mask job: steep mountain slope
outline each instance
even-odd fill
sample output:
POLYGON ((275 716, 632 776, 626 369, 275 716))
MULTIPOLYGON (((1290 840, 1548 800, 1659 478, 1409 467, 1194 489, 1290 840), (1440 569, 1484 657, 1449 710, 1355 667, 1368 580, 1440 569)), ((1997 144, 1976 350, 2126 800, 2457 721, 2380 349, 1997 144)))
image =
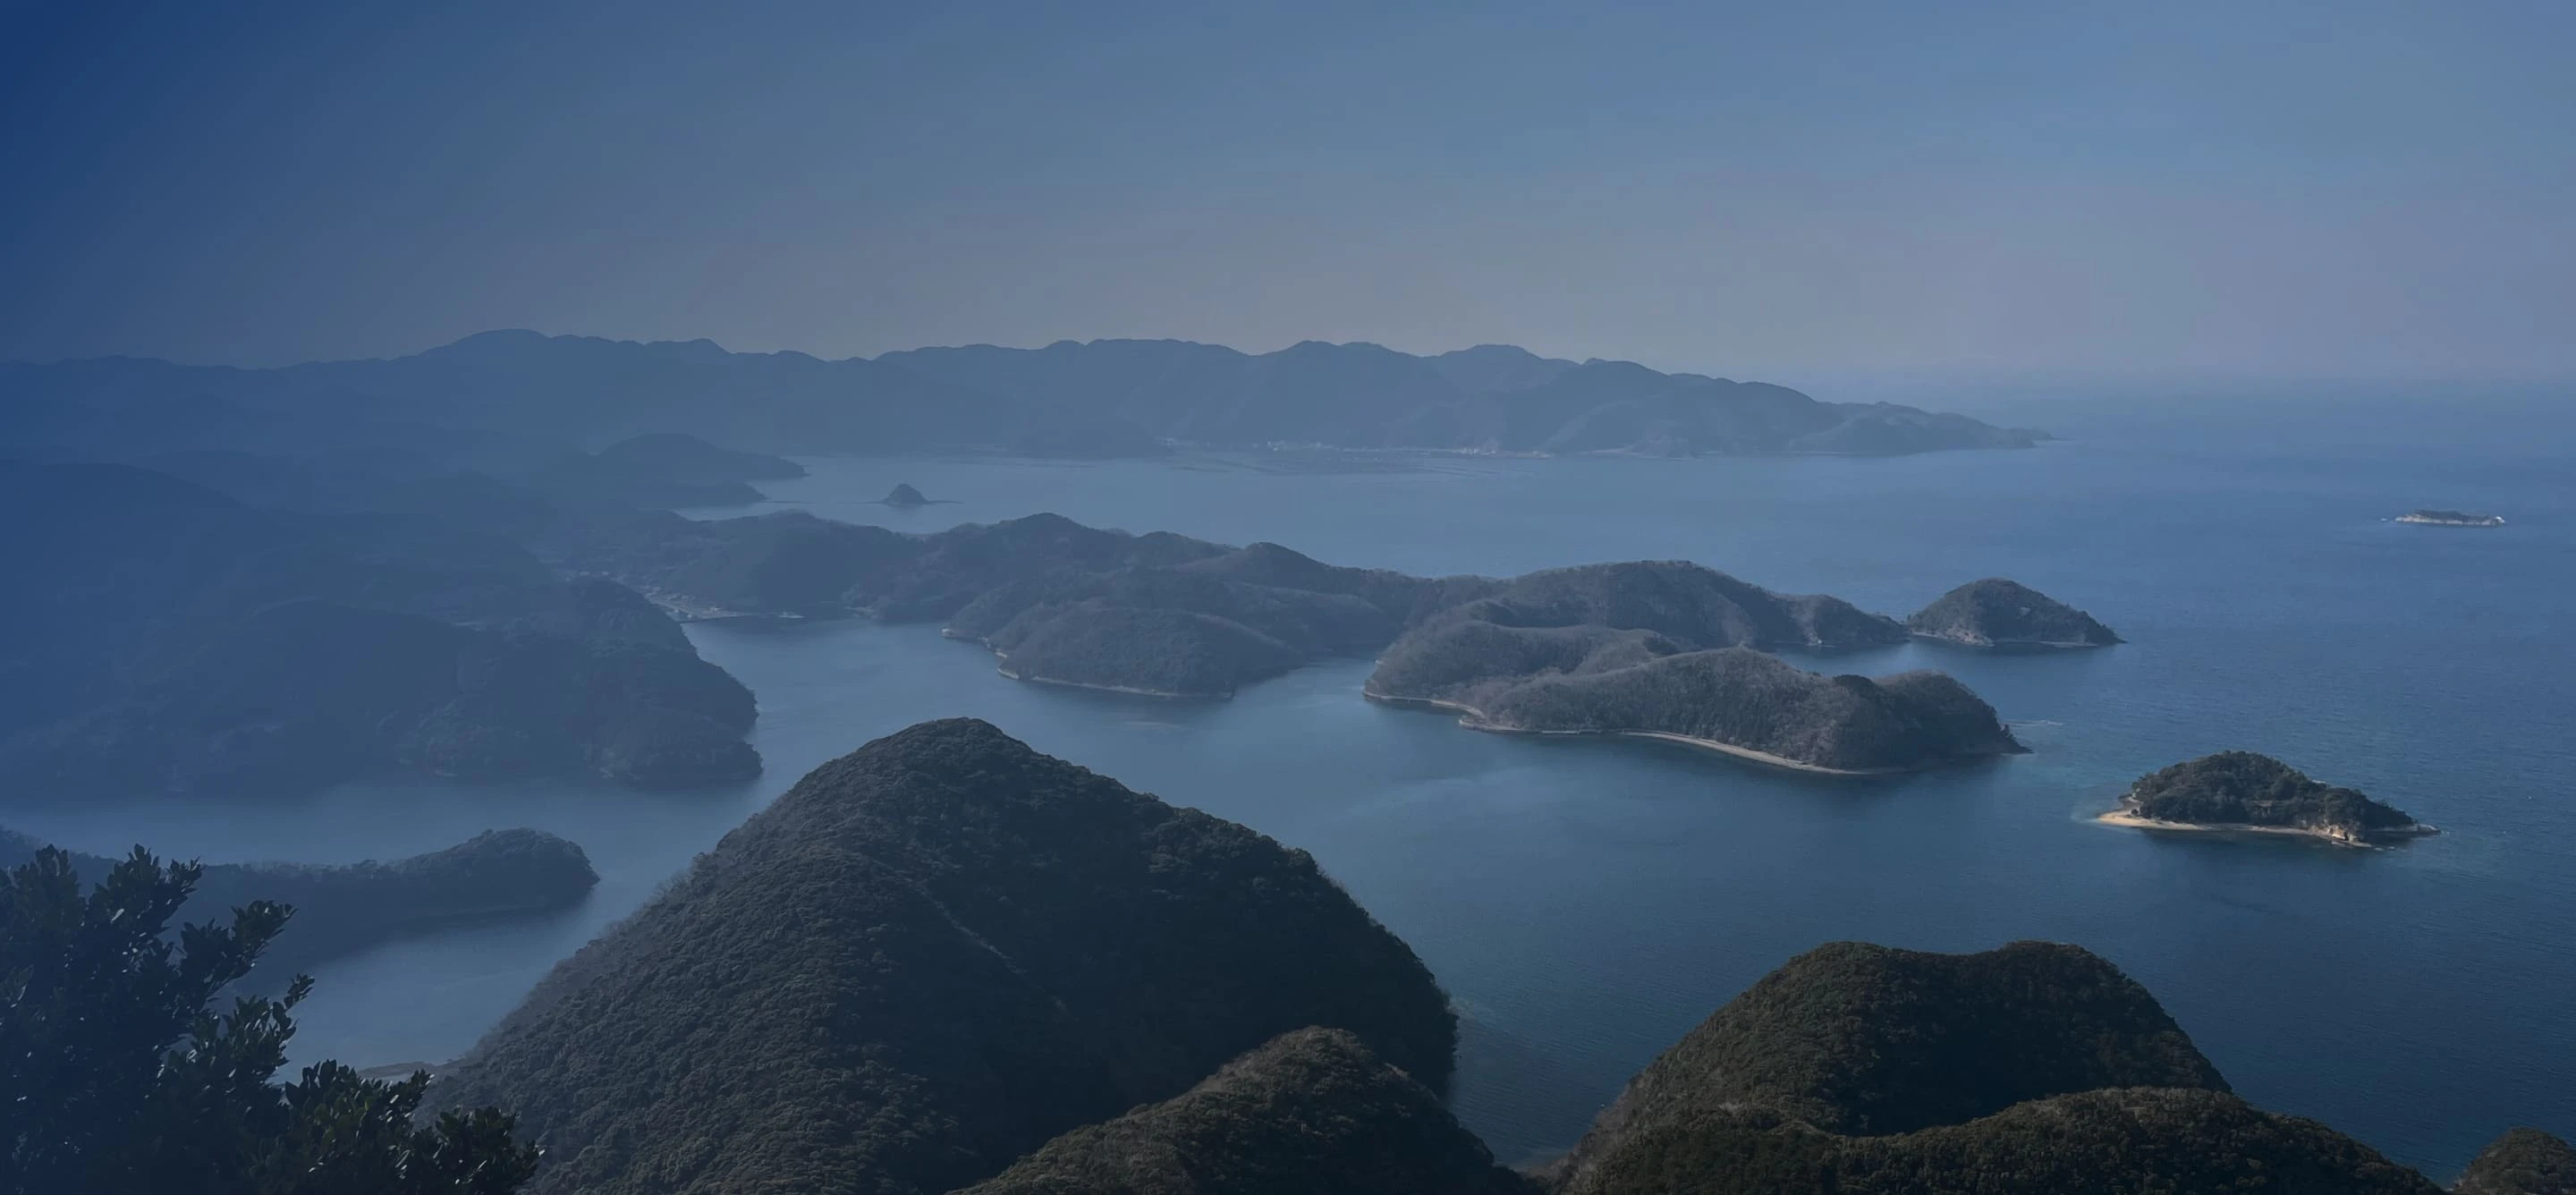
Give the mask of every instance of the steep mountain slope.
POLYGON ((1721 1115, 1642 1133, 1570 1191, 1607 1195, 2142 1195, 2436 1195, 2438 1188, 2416 1173, 2318 1122, 2264 1112, 2227 1093, 2192 1089, 2125 1088, 2083 1092, 2029 1101, 1977 1120, 1892 1136, 1842 1137, 1803 1126, 1721 1115))
POLYGON ((2563 1139, 2532 1127, 2513 1128, 2484 1149, 2470 1164, 2453 1188, 2460 1195, 2576 1195, 2576 1149, 2563 1139))
POLYGON ((1481 1142, 1458 1124, 1432 1091, 1379 1059, 1349 1032, 1311 1028, 1284 1035, 1227 1065, 1185 1094, 1067 1134, 965 1195, 1309 1195, 1533 1195, 1534 1186, 1496 1165, 1481 1142))
POLYGON ((1238 826, 1131 792, 1112 780, 1037 753, 982 722, 922 723, 821 767, 733 834, 652 904, 569 960, 443 1081, 449 1102, 506 1106, 550 1153, 539 1191, 706 1192, 763 1189, 828 1192, 941 1192, 986 1178, 1061 1133, 1185 1091, 1233 1057, 1310 1024, 1344 1029, 1436 1091, 1448 1081, 1455 1033, 1445 999, 1419 961, 1298 853, 1238 826))
POLYGON ((1835 943, 1800 956, 1755 984, 1643 1070, 1550 1176, 1565 1195, 1826 1195, 2051 1195, 2075 1191, 2138 1195, 2226 1190, 2291 1195, 2430 1195, 2423 1178, 2316 1123, 2264 1113, 2243 1103, 2144 988, 2081 948, 2024 941, 1972 956, 1927 954, 1856 943, 1835 943))

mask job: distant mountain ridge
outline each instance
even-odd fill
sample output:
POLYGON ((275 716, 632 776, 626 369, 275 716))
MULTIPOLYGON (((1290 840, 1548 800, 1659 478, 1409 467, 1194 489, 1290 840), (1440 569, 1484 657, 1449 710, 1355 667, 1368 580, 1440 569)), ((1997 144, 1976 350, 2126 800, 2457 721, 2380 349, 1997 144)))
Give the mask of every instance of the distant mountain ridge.
POLYGON ((899 452, 985 450, 1044 456, 1143 456, 1176 444, 1231 448, 1282 445, 1553 454, 1889 455, 1950 449, 2030 447, 2038 434, 1899 405, 1825 403, 1785 386, 1655 370, 1632 362, 1549 358, 1500 344, 1422 357, 1367 343, 1304 342, 1267 354, 1179 340, 1062 341, 1035 350, 982 345, 918 349, 832 361, 794 352, 736 354, 709 341, 639 342, 507 330, 482 333, 410 356, 237 370, 122 358, 0 366, 0 428, 61 422, 50 410, 100 406, 165 409, 176 400, 214 400, 258 415, 406 421, 596 445, 645 433, 680 432, 755 451, 899 452))

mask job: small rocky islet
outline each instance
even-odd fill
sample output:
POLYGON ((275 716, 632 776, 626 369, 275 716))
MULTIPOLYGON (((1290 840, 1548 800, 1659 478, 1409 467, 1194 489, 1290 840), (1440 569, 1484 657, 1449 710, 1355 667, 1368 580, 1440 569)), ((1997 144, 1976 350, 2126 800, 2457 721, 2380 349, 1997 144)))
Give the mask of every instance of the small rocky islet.
POLYGON ((2506 525, 2505 518, 2493 514, 2444 509, 2419 509, 2395 518, 2395 522, 2406 524, 2464 528, 2494 528, 2506 525))
POLYGON ((2103 647, 2123 642, 2117 634, 2087 613, 2007 578, 1986 578, 1957 587, 1907 619, 1907 630, 1918 637, 1980 648, 2041 649, 2103 647))
POLYGON ((2099 817, 2107 823, 2145 829, 2230 831, 2305 835, 2344 845, 2365 846, 2435 833, 2434 828, 2356 790, 2319 782, 2275 758, 2245 751, 2224 751, 2167 767, 2137 779, 2116 809, 2099 817))

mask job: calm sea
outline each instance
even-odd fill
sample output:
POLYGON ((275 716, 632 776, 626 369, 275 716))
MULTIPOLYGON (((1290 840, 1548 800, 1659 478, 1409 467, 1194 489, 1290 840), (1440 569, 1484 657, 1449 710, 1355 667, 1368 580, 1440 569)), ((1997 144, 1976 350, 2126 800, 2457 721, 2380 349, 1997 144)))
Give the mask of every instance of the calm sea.
POLYGON ((2442 1178, 2510 1124, 2576 1132, 2576 697, 2568 683, 2567 603, 2576 586, 2576 438, 2565 406, 2171 402, 2099 410, 2042 403, 2004 414, 2073 434, 2040 450, 1879 460, 1556 461, 1281 455, 1136 463, 821 460, 774 495, 830 517, 921 530, 1051 510, 1091 524, 1286 544, 1333 563, 1482 574, 1633 558, 1690 558, 1781 590, 1830 592, 1900 616, 1966 579, 2005 574, 2094 612, 2131 642, 2085 655, 1991 657, 1918 646, 1831 659, 1838 672, 1947 668, 1993 702, 2035 753, 1974 770, 1874 782, 1797 778, 1643 744, 1499 739, 1358 699, 1365 662, 1316 666, 1213 705, 1170 705, 1019 685, 996 676, 987 654, 918 626, 698 624, 692 638, 759 694, 765 780, 743 791, 672 797, 564 787, 361 786, 274 806, 109 805, 9 812, 5 821, 80 848, 320 861, 399 857, 497 826, 538 825, 580 841, 605 875, 590 903, 555 920, 400 941, 322 969, 297 1051, 366 1065, 455 1056, 540 976, 812 765, 920 718, 974 714, 1050 752, 1302 846, 1430 963, 1468 1022, 1455 1104, 1506 1161, 1561 1149, 1640 1065, 1764 971, 1827 939, 1968 951, 2023 937, 2077 941, 2107 956, 2151 988, 2244 1095, 2269 1108, 2320 1118, 2442 1178), (2444 829, 2439 837, 2388 852, 2140 835, 2087 821, 2143 770, 2231 746, 2259 750, 2384 798, 2444 829), (2493 532, 2407 527, 2386 520, 2419 505, 2495 510, 2512 522, 2493 532), (903 514, 869 503, 899 481, 957 502, 903 514))

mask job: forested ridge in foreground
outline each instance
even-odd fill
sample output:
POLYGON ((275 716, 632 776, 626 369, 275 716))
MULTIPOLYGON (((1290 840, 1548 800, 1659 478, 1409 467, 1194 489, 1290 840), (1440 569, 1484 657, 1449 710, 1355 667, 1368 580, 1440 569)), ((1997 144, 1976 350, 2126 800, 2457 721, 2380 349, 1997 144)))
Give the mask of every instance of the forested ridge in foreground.
POLYGON ((759 1189, 939 1193, 989 1177, 1058 1134, 1184 1092, 1229 1060, 1283 1033, 1317 1024, 1345 1030, 1431 1089, 1446 1089, 1456 1034, 1446 999, 1418 959, 1320 872, 1311 858, 1232 823, 1168 805, 1076 766, 1040 755, 981 721, 954 720, 917 725, 822 766, 729 836, 659 898, 564 963, 472 1053, 441 1076, 443 1101, 506 1106, 550 1157, 537 1191, 665 1192, 759 1189))
POLYGON ((142 850, 83 877, 68 854, 46 847, 18 866, 0 870, 0 1146, 0 1194, 28 1195, 510 1195, 537 1169, 538 1151, 515 1139, 512 1118, 486 1107, 425 1114, 426 1072, 392 1082, 368 1079, 335 1062, 320 1062, 279 1083, 296 1008, 312 984, 298 976, 272 996, 235 995, 296 911, 273 901, 251 900, 224 917, 173 925, 203 874, 194 864, 164 863, 142 850))
MULTIPOLYGON (((746 1191, 1027 1195, 1852 1195, 2432 1195, 2429 1180, 2326 1126, 2248 1105, 2144 987, 2080 947, 2031 941, 1959 956, 1836 942, 1800 955, 1738 994, 1641 1072, 1569 1154, 1545 1166, 1505 1171, 1444 1104, 1458 1038, 1448 1001, 1418 958, 1294 849, 1031 750, 980 721, 922 723, 818 768, 630 919, 571 958, 437 1085, 372 1083, 330 1063, 273 1084, 302 984, 214 1019, 207 1001, 247 974, 288 916, 256 900, 222 923, 164 935, 199 871, 140 858, 111 868, 87 897, 68 857, 48 850, 0 882, 0 946, 14 967, 0 1009, 0 1092, 15 1109, 3 1192, 193 1190, 260 1195, 746 1191)), ((2571 1152, 2549 1133, 2520 1128, 2499 1139, 2461 1179, 2469 1195, 2565 1195, 2571 1152)))

